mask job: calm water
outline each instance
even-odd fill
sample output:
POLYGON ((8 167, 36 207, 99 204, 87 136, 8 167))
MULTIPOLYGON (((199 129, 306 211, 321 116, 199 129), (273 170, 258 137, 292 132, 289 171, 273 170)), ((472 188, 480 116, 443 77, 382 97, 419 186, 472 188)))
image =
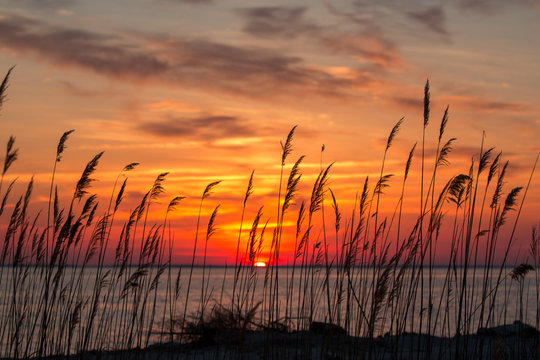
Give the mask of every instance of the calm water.
MULTIPOLYGON (((187 297, 190 267, 165 268, 158 278, 158 268, 148 268, 143 274, 135 267, 127 268, 121 275, 118 268, 87 268, 82 273, 80 268, 68 267, 59 273, 54 269, 49 280, 44 268, 34 267, 18 268, 0 267, 0 315, 2 326, 0 330, 0 356, 31 355, 42 347, 46 353, 59 353, 84 349, 109 349, 137 346, 170 339, 170 328, 178 332, 177 322, 182 320, 187 297), (42 332, 44 322, 48 324, 48 332, 42 332), (44 301, 47 282, 49 299, 44 301), (48 321, 44 321, 44 308, 46 312, 48 321)), ((464 270, 459 268, 451 272, 449 282, 447 268, 434 268, 431 278, 425 271, 423 278, 412 276, 410 269, 401 276, 402 292, 397 294, 394 279, 400 269, 390 271, 381 306, 376 310, 375 335, 396 331, 396 324, 401 324, 401 331, 425 331, 428 327, 437 335, 450 336, 455 333, 457 323, 469 325, 464 331, 476 332, 482 311, 482 292, 484 279, 487 279, 487 300, 484 307, 483 324, 487 324, 487 316, 492 299, 494 299, 489 325, 510 323, 522 316, 524 322, 536 326, 539 304, 537 296, 536 273, 531 271, 524 279, 521 298, 520 282, 507 277, 512 268, 503 269, 501 283, 495 298, 493 289, 499 273, 497 268, 490 276, 485 277, 483 268, 469 269, 465 295, 461 301, 460 293, 464 270), (461 319, 457 318, 460 301, 464 309, 461 319), (392 322, 391 318, 398 318, 399 322, 392 322)), ((337 323, 346 328, 350 334, 364 335, 374 310, 371 300, 375 288, 382 290, 383 286, 371 268, 354 268, 349 278, 339 281, 335 269, 327 277, 325 268, 310 269, 308 274, 297 269, 283 267, 278 269, 277 304, 278 313, 272 317, 292 328, 307 326, 309 319, 337 323)), ((194 268, 187 301, 186 319, 190 321, 203 311, 207 316, 215 305, 230 306, 233 293, 234 268, 212 267, 204 269, 194 268)), ((243 310, 258 306, 254 323, 264 322, 269 316, 268 295, 270 282, 266 268, 246 268, 236 294, 243 297, 243 310)))

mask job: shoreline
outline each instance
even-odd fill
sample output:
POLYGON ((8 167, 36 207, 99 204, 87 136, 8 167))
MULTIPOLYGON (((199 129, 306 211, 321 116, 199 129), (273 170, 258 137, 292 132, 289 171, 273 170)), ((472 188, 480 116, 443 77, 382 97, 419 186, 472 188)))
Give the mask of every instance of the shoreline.
POLYGON ((479 329, 476 334, 463 335, 450 338, 414 333, 404 333, 397 335, 388 335, 372 338, 351 336, 343 333, 341 328, 334 325, 322 323, 313 323, 312 329, 292 332, 285 332, 269 329, 245 331, 230 329, 203 335, 197 340, 186 343, 174 342, 155 343, 145 348, 136 348, 124 350, 91 350, 69 356, 63 355, 48 356, 42 359, 85 359, 89 360, 122 359, 190 359, 194 360, 211 359, 244 359, 248 360, 263 359, 436 359, 440 360, 451 359, 538 359, 540 354, 540 331, 529 325, 516 321, 512 324, 479 329))

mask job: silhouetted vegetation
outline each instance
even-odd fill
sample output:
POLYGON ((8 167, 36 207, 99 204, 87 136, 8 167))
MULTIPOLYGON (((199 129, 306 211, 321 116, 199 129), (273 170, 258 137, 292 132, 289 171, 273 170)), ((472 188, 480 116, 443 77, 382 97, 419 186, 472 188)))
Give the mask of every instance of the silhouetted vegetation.
MULTIPOLYGON (((469 335, 515 321, 533 321, 537 331, 540 323, 539 227, 533 228, 529 262, 509 269, 517 225, 530 184, 508 189, 504 186, 508 163, 492 148, 479 147, 479 155, 464 173, 457 173, 445 180, 440 179, 440 168, 448 164, 454 140, 444 134, 449 117, 448 107, 442 119, 431 171, 427 172, 425 130, 431 122, 429 86, 426 82, 422 142, 412 146, 402 174, 389 174, 384 166, 404 120, 399 120, 388 135, 377 179, 365 179, 351 214, 343 214, 337 198, 329 185, 333 164, 323 164, 307 198, 294 206, 302 176, 302 155, 289 166, 296 127, 292 128, 282 146, 280 178, 275 210, 261 208, 249 225, 245 209, 256 186, 255 172, 249 177, 242 205, 234 265, 225 268, 221 289, 210 286, 213 269, 206 264, 207 247, 219 220, 219 204, 207 220, 202 217, 206 199, 219 189, 220 180, 207 184, 200 197, 191 264, 173 266, 174 233, 169 214, 181 205, 185 194, 171 198, 163 221, 150 221, 147 214, 163 194, 167 173, 159 174, 127 219, 119 218, 119 210, 128 188, 126 175, 139 164, 131 162, 120 170, 105 208, 101 207, 97 195, 90 193, 94 174, 103 153, 97 154, 89 160, 66 207, 62 206, 54 176, 74 130, 66 131, 60 138, 52 170, 47 209, 37 213, 28 210, 32 199, 33 179, 20 197, 11 193, 16 179, 4 188, 4 177, 19 154, 14 137, 8 139, 0 187, 3 244, 0 257, 0 357, 21 358, 79 354, 89 350, 105 351, 152 347, 153 351, 171 353, 180 351, 176 343, 217 344, 232 357, 242 358, 239 347, 255 331, 265 338, 257 348, 262 358, 371 358, 491 358, 508 353, 495 338, 473 338, 469 335), (389 217, 380 210, 390 179, 400 178, 400 195, 389 217), (411 229, 404 228, 403 199, 418 197, 419 212, 411 229), (412 162, 421 161, 421 194, 408 193, 407 182, 412 162), (447 266, 434 266, 442 229, 450 247, 447 266), (265 246, 270 256, 268 268, 253 267, 265 246), (296 343, 287 350, 275 344, 292 338, 283 335, 297 334, 296 343), (295 232, 284 232, 285 218, 295 218, 295 232), (294 253, 283 254, 282 243, 294 241, 294 253), (536 303, 525 302, 527 291, 534 292, 536 303), (290 267, 278 267, 285 255, 290 259, 290 267), (197 273, 200 292, 195 292, 193 279, 197 273), (536 318, 525 318, 528 308, 532 308, 536 318), (231 277, 230 288, 225 285, 228 270, 231 277), (530 288, 525 284, 528 277, 534 278, 530 288), (500 236, 505 225, 510 236, 500 236), (494 261, 502 251, 502 263, 494 261), (270 220, 277 224, 267 231, 270 220), (436 281, 442 292, 434 292, 436 281), (273 214, 265 221, 265 211, 273 214), (194 266, 199 258, 203 267, 194 266), (450 225, 443 228, 445 218, 450 225)), ((519 357, 538 358, 538 332, 522 333, 524 324, 517 323, 519 357)), ((0 85, 0 106, 5 96, 11 68, 0 85)))

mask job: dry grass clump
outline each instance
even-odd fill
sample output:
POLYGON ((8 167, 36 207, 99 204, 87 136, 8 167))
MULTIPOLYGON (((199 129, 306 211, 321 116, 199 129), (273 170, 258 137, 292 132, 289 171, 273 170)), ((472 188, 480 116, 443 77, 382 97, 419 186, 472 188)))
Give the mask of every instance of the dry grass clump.
POLYGON ((183 324, 181 333, 186 339, 199 345, 230 344, 237 344, 241 343, 246 333, 246 332, 262 328, 256 321, 256 317, 258 309, 261 303, 259 303, 247 311, 243 311, 239 308, 232 310, 220 304, 215 304, 209 313, 201 314, 192 320, 188 320, 183 324))

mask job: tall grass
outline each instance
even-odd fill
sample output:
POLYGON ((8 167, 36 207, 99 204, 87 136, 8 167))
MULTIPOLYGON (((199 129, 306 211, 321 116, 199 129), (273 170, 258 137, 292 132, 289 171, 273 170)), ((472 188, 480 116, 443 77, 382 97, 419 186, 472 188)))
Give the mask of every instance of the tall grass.
MULTIPOLYGON (((428 176, 426 132, 430 121, 430 91, 428 82, 424 89, 424 111, 420 160, 419 213, 408 230, 404 218, 404 202, 412 196, 407 181, 415 161, 416 143, 412 145, 401 174, 386 174, 386 162, 404 119, 399 120, 388 135, 378 177, 373 185, 366 177, 349 214, 344 213, 338 195, 329 186, 334 163, 323 166, 321 149, 320 170, 308 194, 301 194, 303 154, 289 166, 296 126, 292 128, 282 145, 277 202, 273 217, 265 218, 262 205, 254 215, 248 211, 247 202, 255 190, 256 176, 252 171, 243 199, 231 281, 224 272, 221 286, 216 286, 206 257, 214 233, 219 230, 218 204, 207 221, 206 231, 200 229, 204 206, 221 181, 210 182, 198 198, 198 214, 194 230, 191 263, 178 268, 172 263, 175 244, 174 225, 169 216, 186 196, 175 196, 169 202, 162 221, 149 220, 150 209, 165 192, 164 184, 168 173, 161 173, 125 219, 118 215, 128 188, 126 175, 139 164, 131 163, 122 168, 106 201, 91 193, 92 177, 104 152, 98 153, 86 164, 69 200, 59 194, 55 178, 72 129, 61 135, 53 161, 47 207, 42 212, 31 210, 33 179, 22 195, 11 200, 16 179, 4 190, 4 178, 19 155, 14 136, 8 139, 0 185, 3 242, 0 251, 0 356, 18 358, 69 355, 86 351, 143 348, 157 341, 210 341, 212 334, 226 329, 239 342, 250 330, 263 329, 286 332, 314 330, 319 322, 334 326, 356 337, 374 338, 385 333, 392 335, 392 346, 382 353, 372 340, 367 347, 343 349, 349 358, 373 358, 388 355, 394 358, 403 358, 407 332, 429 334, 424 344, 419 336, 416 345, 433 355, 433 335, 457 339, 436 351, 464 358, 483 355, 484 345, 470 342, 468 335, 479 329, 502 324, 508 320, 504 314, 511 312, 507 289, 516 286, 515 320, 532 322, 538 330, 540 320, 539 229, 534 227, 530 248, 530 262, 508 269, 525 198, 531 188, 536 161, 526 187, 505 188, 508 165, 501 152, 493 158, 494 149, 484 149, 484 139, 469 168, 444 178, 440 167, 448 166, 455 138, 444 139, 450 112, 447 106, 440 124, 431 172, 428 176), (445 266, 435 267, 443 237, 450 247, 445 266), (384 197, 394 179, 399 181, 399 197, 394 205, 384 197), (270 266, 261 271, 253 266, 266 250, 270 266), (533 286, 534 304, 526 303, 528 286, 533 286), (283 242, 294 243, 293 253, 283 253, 283 242), (294 219, 296 226, 289 232, 285 219, 294 219), (527 318, 528 307, 533 307, 534 318, 527 318), (503 253, 502 262, 497 262, 497 254, 503 253), (393 209, 387 215, 382 209, 393 209), (251 226, 244 224, 252 217, 251 226)), ((263 352, 268 358, 281 358, 270 337, 263 352)), ((0 106, 5 98, 11 68, 0 86, 0 106)), ((298 337, 296 356, 300 356, 302 338, 298 337)))

